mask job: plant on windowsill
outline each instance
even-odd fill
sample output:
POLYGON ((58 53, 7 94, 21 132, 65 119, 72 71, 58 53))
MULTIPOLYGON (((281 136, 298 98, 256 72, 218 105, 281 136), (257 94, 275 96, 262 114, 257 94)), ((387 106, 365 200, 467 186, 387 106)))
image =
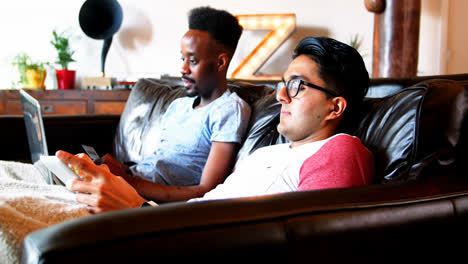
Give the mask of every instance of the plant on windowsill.
POLYGON ((76 76, 76 71, 68 69, 69 63, 76 61, 72 58, 74 51, 70 49, 69 41, 70 37, 65 35, 65 32, 57 33, 56 30, 53 30, 53 38, 51 43, 55 48, 57 52, 57 59, 56 64, 60 65, 62 69, 56 69, 57 83, 59 89, 74 89, 75 80, 76 76))
POLYGON ((38 61, 34 62, 26 53, 23 52, 16 55, 13 60, 12 65, 16 67, 19 73, 19 81, 13 83, 13 87, 17 88, 36 89, 45 89, 45 81, 47 72, 45 67, 50 64, 48 62, 44 62, 38 61))

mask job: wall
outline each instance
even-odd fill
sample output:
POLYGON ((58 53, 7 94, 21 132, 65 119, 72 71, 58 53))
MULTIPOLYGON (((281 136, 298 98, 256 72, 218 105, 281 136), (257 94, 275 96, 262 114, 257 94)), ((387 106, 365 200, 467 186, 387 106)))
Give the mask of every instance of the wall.
MULTIPOLYGON (((332 37, 344 42, 348 43, 353 35, 358 34, 363 42, 360 51, 370 72, 372 61, 373 15, 364 8, 364 0, 290 0, 286 2, 282 0, 239 0, 235 1, 191 0, 156 1, 152 0, 118 0, 124 10, 124 18, 122 26, 116 35, 107 57, 106 68, 106 75, 119 78, 134 79, 147 76, 156 77, 162 74, 179 75, 180 59, 180 39, 187 28, 186 15, 191 8, 202 5, 209 5, 216 8, 225 9, 234 14, 271 13, 296 13, 297 30, 260 70, 263 74, 281 74, 289 63, 292 50, 300 39, 308 35, 320 35, 332 37)), ((84 0, 17 0, 2 4, 0 20, 0 32, 2 36, 2 47, 0 54, 0 88, 8 88, 18 75, 9 62, 20 51, 25 51, 37 60, 55 61, 55 51, 50 42, 53 29, 73 33, 72 45, 76 51, 74 58, 78 61, 69 65, 77 71, 78 79, 84 76, 98 76, 100 72, 100 55, 103 41, 91 39, 83 34, 78 24, 78 14, 84 0)), ((462 10, 466 10, 467 3, 463 0, 451 1, 447 4, 442 0, 422 0, 422 10, 418 75, 426 75, 444 73, 446 68, 448 73, 468 72, 465 63, 468 52, 457 38, 459 27, 452 31, 459 19, 464 19, 462 10), (448 60, 448 67, 440 63, 447 60, 441 51, 446 46, 458 58, 448 60), (444 12, 439 10, 444 6, 450 14, 444 16, 444 12), (448 28, 445 32, 444 25, 448 28)), ((245 57, 262 37, 261 32, 250 32, 246 31, 241 38, 238 49, 231 65, 230 72, 245 57)), ((49 88, 55 87, 52 69, 46 83, 49 88)))
POLYGON ((455 73, 462 72, 468 72, 468 52, 467 48, 468 38, 468 18, 467 14, 468 10, 468 1, 464 0, 451 0, 448 9, 448 18, 447 45, 447 55, 446 62, 447 72, 451 72, 455 73))

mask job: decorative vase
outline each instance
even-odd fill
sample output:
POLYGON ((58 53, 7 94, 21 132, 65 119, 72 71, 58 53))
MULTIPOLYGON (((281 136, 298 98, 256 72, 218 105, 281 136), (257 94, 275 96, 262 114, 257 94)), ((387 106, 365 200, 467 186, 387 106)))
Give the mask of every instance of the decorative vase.
POLYGON ((44 85, 46 77, 47 72, 44 70, 30 69, 26 69, 26 73, 27 83, 24 88, 31 89, 45 89, 45 85, 44 85))
POLYGON ((63 69, 64 70, 56 70, 56 74, 57 80, 58 89, 74 89, 76 71, 71 70, 67 70, 63 69))

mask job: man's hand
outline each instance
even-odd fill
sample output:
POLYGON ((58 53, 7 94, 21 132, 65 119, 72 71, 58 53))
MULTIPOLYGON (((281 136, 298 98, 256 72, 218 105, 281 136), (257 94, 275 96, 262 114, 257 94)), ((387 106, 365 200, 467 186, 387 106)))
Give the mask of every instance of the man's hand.
POLYGON ((111 173, 118 176, 122 176, 125 180, 131 184, 131 180, 134 178, 128 174, 129 168, 111 155, 107 154, 96 160, 94 160, 94 163, 99 165, 104 164, 108 167, 111 173))
POLYGON ((112 174, 107 165, 96 165, 87 155, 83 154, 73 155, 64 151, 57 151, 56 156, 70 167, 82 180, 74 180, 68 184, 67 188, 78 193, 76 197, 77 201, 88 205, 90 213, 99 213, 116 210, 130 208, 136 208, 141 206, 146 200, 139 195, 134 188, 125 181, 122 177, 112 174))

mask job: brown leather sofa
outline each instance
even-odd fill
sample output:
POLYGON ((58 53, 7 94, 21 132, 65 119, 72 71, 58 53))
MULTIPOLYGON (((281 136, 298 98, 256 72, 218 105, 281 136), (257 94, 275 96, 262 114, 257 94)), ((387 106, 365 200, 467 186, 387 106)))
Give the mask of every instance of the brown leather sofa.
MULTIPOLYGON (((463 242, 467 235, 468 205, 467 152, 468 74, 398 79, 374 79, 360 116, 346 130, 359 138, 374 153, 376 172, 373 185, 363 187, 307 191, 248 198, 189 203, 168 203, 155 208, 144 208, 125 210, 72 220, 43 229, 28 235, 23 242, 22 263, 122 263, 183 261, 200 262, 249 262, 253 261, 298 262, 357 263, 362 262, 429 261, 438 260, 449 262, 464 256, 463 242)), ((107 131, 94 131, 94 140, 98 141, 101 154, 111 145, 116 156, 123 161, 136 162, 151 150, 160 117, 171 100, 184 94, 178 82, 170 79, 159 80, 141 79, 132 91, 123 114, 118 122, 101 117, 95 124, 89 119, 83 121, 82 128, 107 122, 107 131), (115 137, 103 137, 115 131, 115 137)), ((259 147, 286 141, 276 130, 280 105, 274 99, 274 92, 269 83, 250 84, 237 80, 228 84, 251 104, 253 111, 248 134, 237 158, 241 159, 259 147)), ((87 141, 86 136, 76 137, 67 141, 70 150, 87 141)), ((57 119, 46 121, 46 134, 49 139, 48 123, 61 123, 57 119)))

